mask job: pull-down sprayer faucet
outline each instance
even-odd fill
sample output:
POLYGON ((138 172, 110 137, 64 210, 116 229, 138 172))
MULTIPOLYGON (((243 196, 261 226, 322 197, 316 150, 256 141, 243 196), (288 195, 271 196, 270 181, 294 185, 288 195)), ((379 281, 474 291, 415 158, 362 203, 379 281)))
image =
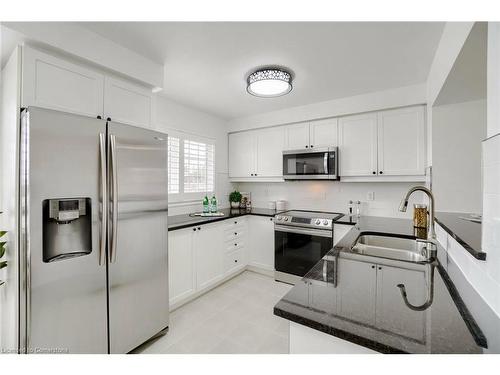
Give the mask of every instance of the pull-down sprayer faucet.
POLYGON ((429 227, 427 239, 427 250, 430 261, 429 268, 427 275, 429 279, 429 288, 427 300, 422 305, 414 305, 410 303, 407 297, 406 289, 404 284, 399 284, 395 285, 400 289, 400 292, 406 306, 415 311, 423 311, 432 305, 434 294, 434 269, 437 264, 436 258, 437 256, 437 244, 434 242, 436 237, 435 232, 434 218, 435 214, 434 203, 434 198, 432 192, 424 186, 415 186, 409 190, 401 202, 398 210, 402 212, 407 212, 408 203, 410 196, 417 191, 422 191, 429 197, 429 227))
POLYGON ((434 203, 434 198, 432 192, 424 186, 415 186, 408 191, 406 195, 401 202, 399 208, 399 212, 406 212, 408 204, 409 199, 412 194, 417 191, 422 191, 428 196, 429 200, 429 221, 430 221, 429 225, 428 240, 433 240, 436 238, 435 231, 434 218, 435 214, 434 203))

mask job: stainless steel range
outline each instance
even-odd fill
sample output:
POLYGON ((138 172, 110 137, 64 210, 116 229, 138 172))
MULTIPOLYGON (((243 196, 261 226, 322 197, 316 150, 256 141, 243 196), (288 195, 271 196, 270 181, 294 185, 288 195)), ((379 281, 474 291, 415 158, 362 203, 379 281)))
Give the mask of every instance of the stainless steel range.
POLYGON ((279 281, 294 284, 302 278, 333 246, 333 222, 344 215, 340 213, 309 211, 292 210, 279 214, 275 216, 275 279, 279 281))

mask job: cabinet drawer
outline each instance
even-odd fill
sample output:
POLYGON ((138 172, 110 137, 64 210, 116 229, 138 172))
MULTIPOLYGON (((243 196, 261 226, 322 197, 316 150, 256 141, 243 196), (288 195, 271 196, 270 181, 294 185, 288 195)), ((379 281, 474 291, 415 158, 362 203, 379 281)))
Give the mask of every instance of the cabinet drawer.
POLYGON ((225 255, 224 267, 224 271, 227 273, 233 272, 243 267, 244 266, 243 259, 243 249, 239 249, 230 252, 225 255))
POLYGON ((244 228, 245 227, 235 227, 233 228, 225 231, 225 240, 228 241, 233 241, 241 238, 246 235, 244 228))
POLYGON ((230 252, 236 250, 236 249, 240 249, 244 247, 244 241, 240 240, 226 241, 226 252, 230 252))
POLYGON ((244 225, 246 222, 247 221, 243 218, 237 218, 233 219, 230 219, 226 220, 225 225, 225 230, 234 230, 234 228, 240 227, 244 225))

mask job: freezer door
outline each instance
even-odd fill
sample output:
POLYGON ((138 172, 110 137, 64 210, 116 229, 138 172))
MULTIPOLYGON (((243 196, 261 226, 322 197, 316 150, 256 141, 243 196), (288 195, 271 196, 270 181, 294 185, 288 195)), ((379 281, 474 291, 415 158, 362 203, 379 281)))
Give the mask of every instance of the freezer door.
POLYGON ((107 353, 107 301, 105 246, 106 236, 101 236, 100 215, 100 205, 102 181, 99 177, 106 168, 105 148, 100 152, 100 138, 105 142, 106 126, 105 121, 38 108, 31 107, 23 111, 21 127, 20 181, 21 191, 21 262, 24 266, 22 273, 21 305, 25 318, 20 334, 21 351, 31 353, 107 353), (54 209, 49 212, 49 201, 52 200, 54 209), (57 211, 59 216, 50 215, 57 211))
POLYGON ((123 124, 108 122, 109 152, 109 217, 109 307, 110 353, 125 353, 130 351, 168 327, 169 313, 168 295, 167 214, 167 135, 123 124))

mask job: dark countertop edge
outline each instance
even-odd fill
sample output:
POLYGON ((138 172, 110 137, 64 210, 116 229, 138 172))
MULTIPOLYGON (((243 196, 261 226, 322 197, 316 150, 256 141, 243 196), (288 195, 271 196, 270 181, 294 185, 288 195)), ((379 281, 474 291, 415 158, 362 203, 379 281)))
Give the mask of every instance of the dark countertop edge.
POLYGON ((209 217, 197 217, 192 220, 199 218, 199 221, 194 222, 188 222, 181 224, 176 225, 168 228, 168 231, 171 231, 183 229, 200 225, 203 225, 215 222, 231 219, 238 217, 242 217, 247 215, 260 216, 269 217, 273 217, 279 212, 277 211, 273 214, 264 213, 260 212, 253 212, 249 211, 251 212, 246 212, 233 216, 209 217))
POLYGON ((275 306, 273 311, 275 315, 291 321, 333 336, 347 341, 373 350, 385 354, 409 354, 403 351, 360 336, 341 330, 335 328, 301 316, 283 310, 275 306))
POLYGON ((443 229, 457 241, 460 245, 464 247, 466 251, 470 253, 473 257, 479 260, 485 261, 486 259, 486 253, 480 250, 477 250, 471 247, 468 243, 463 240, 453 231, 437 217, 436 216, 435 220, 443 229))
POLYGON ((474 340, 477 345, 483 348, 488 348, 487 339, 472 315, 466 305, 445 269, 444 269, 440 263, 437 268, 448 291, 461 316, 465 323, 474 340))

